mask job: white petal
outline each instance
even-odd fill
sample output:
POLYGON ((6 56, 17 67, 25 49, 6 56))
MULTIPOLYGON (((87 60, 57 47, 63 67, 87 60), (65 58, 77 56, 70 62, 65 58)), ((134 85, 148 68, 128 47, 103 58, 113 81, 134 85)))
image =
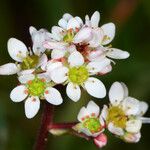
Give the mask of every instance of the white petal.
POLYGON ((66 90, 66 92, 69 98, 75 102, 76 102, 80 99, 81 95, 81 91, 79 86, 72 83, 68 83, 66 90))
POLYGON ((109 65, 107 66, 98 73, 101 74, 103 75, 108 73, 112 71, 112 67, 113 66, 109 65))
POLYGON ((102 26, 101 27, 104 32, 104 35, 107 36, 105 40, 103 41, 103 45, 109 44, 114 38, 115 34, 115 25, 112 23, 108 23, 106 24, 105 24, 102 26))
POLYGON ((64 19, 60 19, 58 23, 58 25, 64 29, 67 29, 67 21, 64 19))
POLYGON ((47 81, 45 82, 50 82, 51 80, 50 74, 47 72, 46 72, 36 75, 39 77, 37 78, 45 79, 47 81))
POLYGON ((79 112, 77 118, 81 123, 83 121, 85 117, 89 115, 89 113, 85 107, 82 107, 79 112))
POLYGON ((83 24, 83 22, 81 18, 77 16, 77 17, 74 18, 78 21, 78 22, 80 25, 81 27, 83 24))
POLYGON ((11 100, 14 102, 20 102, 24 100, 28 95, 26 91, 27 89, 24 85, 20 85, 16 87, 11 91, 10 96, 11 100))
POLYGON ((92 37, 90 41, 89 42, 89 46, 92 47, 98 47, 101 43, 103 39, 104 35, 104 33, 102 29, 100 28, 96 28, 98 29, 92 30, 92 37))
POLYGON ((87 104, 87 110, 91 116, 94 115, 96 117, 98 117, 100 112, 100 108, 95 102, 91 101, 87 104))
POLYGON ((66 81, 68 77, 67 78, 68 68, 64 67, 59 67, 61 68, 56 69, 51 72, 51 78, 54 82, 60 84, 58 83, 62 83, 66 81))
POLYGON ((123 100, 124 96, 124 90, 121 84, 122 83, 116 82, 114 82, 111 87, 109 91, 109 99, 112 105, 117 105, 123 100))
POLYGON ((114 48, 110 48, 110 50, 107 54, 108 57, 115 59, 125 59, 129 57, 130 55, 127 51, 123 51, 119 49, 114 48))
POLYGON ((35 27, 31 26, 30 25, 29 30, 31 37, 36 31, 37 33, 37 29, 35 27))
POLYGON ((123 110, 126 112, 126 115, 138 115, 140 108, 140 103, 137 99, 130 97, 128 97, 125 99, 124 100, 122 103, 123 110))
POLYGON ((80 27, 80 24, 77 19, 73 18, 71 18, 68 23, 67 26, 67 30, 71 29, 75 29, 80 27))
POLYGON ((128 88, 125 83, 121 82, 120 82, 124 90, 124 98, 128 97, 129 93, 128 88))
POLYGON ((47 55, 45 54, 44 54, 40 57, 39 62, 37 65, 37 67, 39 67, 47 63, 48 59, 47 55))
POLYGON ((140 102, 140 108, 139 115, 142 116, 147 112, 149 106, 148 105, 146 102, 140 102))
POLYGON ((56 105, 60 105, 63 101, 62 97, 60 93, 57 89, 49 87, 45 90, 44 96, 47 101, 51 104, 56 105))
POLYGON ((32 74, 35 70, 36 69, 27 69, 29 70, 25 70, 18 72, 18 74, 19 76, 28 74, 32 74))
POLYGON ((95 28, 99 26, 98 25, 100 20, 100 13, 97 11, 95 11, 91 18, 91 26, 95 28))
POLYGON ((115 127, 113 123, 109 123, 108 126, 108 130, 112 133, 119 136, 123 136, 124 134, 124 132, 122 128, 116 127, 115 127))
POLYGON ((103 134, 98 135, 95 139, 94 137, 94 142, 97 147, 99 148, 103 148, 107 143, 107 136, 106 135, 102 133, 103 134))
POLYGON ((67 22, 68 21, 72 18, 74 17, 70 14, 69 13, 65 13, 63 16, 63 20, 64 18, 67 22))
POLYGON ((5 64, 1 66, 0 67, 0 75, 11 75, 15 74, 20 70, 17 66, 16 64, 12 63, 8 63, 6 64, 5 64))
POLYGON ((88 25, 86 26, 91 27, 91 24, 90 19, 88 15, 86 15, 85 18, 85 25, 88 25))
POLYGON ((92 96, 98 98, 104 98, 106 95, 106 89, 103 83, 99 80, 95 78, 91 77, 85 82, 85 87, 88 93, 92 96))
POLYGON ((66 43, 62 42, 55 42, 53 41, 49 42, 51 41, 47 41, 45 42, 44 42, 43 46, 48 49, 56 49, 65 50, 67 45, 66 43))
POLYGON ((135 143, 139 142, 139 141, 141 137, 141 133, 139 132, 137 133, 126 133, 123 138, 124 138, 125 141, 131 143, 135 143))
POLYGON ((81 29, 75 36, 73 42, 76 43, 86 42, 90 40, 92 37, 92 32, 91 28, 86 28, 88 27, 81 29))
POLYGON ((81 53, 77 51, 76 51, 72 53, 71 53, 69 57, 68 58, 68 63, 69 63, 71 67, 78 66, 80 66, 84 64, 84 59, 81 53))
POLYGON ((25 58, 26 57, 28 52, 27 48, 23 42, 14 38, 10 38, 8 41, 8 43, 7 43, 9 55, 11 56, 11 58, 19 62, 22 62, 23 58, 25 58))
POLYGON ((58 59, 64 57, 66 53, 66 50, 55 49, 53 50, 52 50, 51 54, 51 58, 54 59, 58 59))
POLYGON ((20 83, 27 83, 29 81, 34 79, 35 77, 35 75, 33 74, 26 74, 19 76, 18 79, 20 83))
POLYGON ((105 121, 107 119, 108 109, 109 108, 105 105, 104 105, 102 110, 101 112, 101 116, 105 121))
POLYGON ((109 59, 104 59, 101 61, 90 62, 87 66, 87 68, 88 68, 90 73, 97 73, 101 71, 102 70, 111 63, 109 59))
POLYGON ((25 102, 25 114, 28 119, 30 119, 34 117, 38 112, 40 107, 40 101, 38 97, 29 97, 25 102))
POLYGON ((50 72, 54 70, 55 69, 57 69, 63 66, 64 65, 60 62, 56 62, 50 61, 47 63, 46 69, 49 73, 50 72))
POLYGON ((138 133, 140 130, 142 126, 142 121, 137 119, 135 120, 131 120, 127 121, 126 126, 126 128, 127 132, 132 133, 138 133))

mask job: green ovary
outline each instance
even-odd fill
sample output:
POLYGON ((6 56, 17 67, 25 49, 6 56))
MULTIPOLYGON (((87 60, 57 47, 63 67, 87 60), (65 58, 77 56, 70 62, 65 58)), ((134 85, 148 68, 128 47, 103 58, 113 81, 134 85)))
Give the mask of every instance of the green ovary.
POLYGON ((69 74, 68 72, 69 80, 74 83, 79 85, 82 84, 88 79, 89 75, 88 70, 87 71, 86 67, 82 66, 78 67, 73 67, 69 69, 69 74))
POLYGON ((89 118, 85 120, 83 124, 83 126, 89 130, 90 132, 95 133, 99 132, 101 130, 101 126, 98 118, 89 118))
POLYGON ((39 61, 39 57, 35 55, 30 55, 32 56, 27 56, 27 57, 23 59, 23 61, 21 65, 21 69, 25 70, 26 69, 30 69, 35 68, 39 61))
POLYGON ((127 117, 122 109, 116 106, 112 106, 114 107, 110 107, 108 111, 108 115, 106 121, 108 125, 111 121, 115 126, 122 128, 125 128, 126 127, 127 117))
POLYGON ((27 85, 28 91, 30 95, 35 96, 42 96, 44 93, 46 86, 46 82, 41 79, 40 79, 36 77, 34 80, 30 81, 29 82, 27 85))

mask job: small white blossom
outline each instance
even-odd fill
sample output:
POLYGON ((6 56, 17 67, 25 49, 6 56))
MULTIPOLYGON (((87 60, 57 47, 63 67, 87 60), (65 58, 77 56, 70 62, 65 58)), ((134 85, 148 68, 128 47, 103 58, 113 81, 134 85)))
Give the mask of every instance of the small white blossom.
POLYGON ((80 123, 75 126, 74 129, 87 135, 87 136, 96 137, 101 134, 104 130, 104 125, 105 127, 104 121, 100 115, 100 109, 98 105, 92 101, 90 101, 87 105, 87 107, 82 107, 79 112, 78 115, 78 120, 80 123))
POLYGON ((44 100, 44 99, 51 104, 56 105, 60 105, 63 101, 63 100, 60 93, 56 88, 52 87, 49 81, 50 81, 50 79, 48 80, 47 76, 44 75, 46 74, 33 75, 35 74, 24 74, 18 78, 21 84, 22 85, 19 85, 12 90, 10 94, 10 97, 13 102, 20 102, 24 100, 25 100, 25 114, 27 118, 33 118, 37 113, 40 107, 40 100, 44 100))
POLYGON ((110 105, 109 107, 105 106, 104 107, 102 111, 102 115, 105 120, 109 131, 127 141, 128 142, 135 142, 139 141, 140 137, 140 130, 142 126, 142 122, 145 123, 149 123, 150 119, 148 118, 144 118, 142 117, 146 112, 148 108, 148 104, 145 102, 140 101, 132 97, 128 96, 128 90, 127 86, 123 83, 122 83, 117 82, 113 83, 110 89, 109 94, 110 105))
MULTIPOLYGON (((41 66, 47 62, 47 56, 44 54, 43 54, 39 56, 32 53, 31 50, 28 50, 24 43, 21 41, 15 38, 10 38, 7 45, 8 47, 8 52, 11 58, 17 62, 15 63, 8 63, 4 65, 0 66, 0 75, 10 75, 18 73, 25 70, 31 72, 35 71, 35 69, 41 66)), ((36 54, 36 51, 35 52, 36 54)))
POLYGON ((98 79, 94 77, 90 77, 94 75, 95 75, 108 65, 110 64, 110 60, 108 59, 104 59, 100 61, 86 63, 82 55, 77 50, 69 55, 68 59, 66 59, 64 58, 63 62, 51 62, 51 61, 48 63, 46 68, 47 72, 49 72, 50 75, 52 80, 57 84, 59 84, 63 83, 67 84, 66 92, 70 99, 76 102, 77 101, 80 99, 81 95, 81 91, 80 86, 84 88, 90 95, 97 98, 101 98, 105 97, 106 93, 106 90, 104 84, 98 79))

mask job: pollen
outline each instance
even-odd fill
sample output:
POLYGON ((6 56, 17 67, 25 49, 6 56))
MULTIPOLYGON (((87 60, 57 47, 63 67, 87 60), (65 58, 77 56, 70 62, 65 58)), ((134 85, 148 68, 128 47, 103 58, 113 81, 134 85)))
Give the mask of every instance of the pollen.
POLYGON ((127 119, 128 119, 126 115, 125 114, 125 113, 121 108, 117 106, 112 106, 114 107, 110 107, 108 111, 108 115, 106 121, 108 125, 111 121, 115 126, 122 128, 125 128, 126 126, 127 119))

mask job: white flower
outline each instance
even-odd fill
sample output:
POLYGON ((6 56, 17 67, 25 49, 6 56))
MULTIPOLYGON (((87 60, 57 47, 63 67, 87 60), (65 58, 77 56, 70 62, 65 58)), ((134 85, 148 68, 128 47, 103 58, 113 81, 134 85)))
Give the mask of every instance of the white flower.
POLYGON ((49 82, 50 80, 47 83, 47 76, 44 75, 46 74, 33 75, 35 74, 24 74, 18 78, 21 84, 13 89, 10 94, 10 97, 13 102, 20 102, 24 100, 25 100, 25 114, 27 118, 33 118, 37 113, 40 107, 40 99, 42 100, 46 99, 45 100, 51 104, 56 105, 60 105, 63 101, 61 95, 58 90, 51 86, 49 82))
POLYGON ((32 25, 29 29, 30 34, 32 39, 33 44, 32 48, 34 53, 35 54, 39 56, 45 52, 46 48, 43 47, 43 43, 48 40, 50 40, 51 37, 49 32, 47 30, 43 29, 38 30, 34 27, 32 25))
POLYGON ((0 75, 9 75, 19 73, 21 71, 26 70, 31 71, 33 72, 34 70, 42 65, 47 62, 47 56, 44 54, 40 56, 38 56, 34 54, 29 50, 27 48, 23 42, 14 38, 10 38, 7 45, 8 47, 8 52, 11 58, 15 60, 17 62, 15 63, 10 63, 0 66, 0 75))
POLYGON ((79 112, 78 115, 78 120, 80 123, 75 126, 74 129, 87 135, 88 136, 96 137, 101 134, 104 130, 104 121, 100 115, 100 110, 99 106, 92 101, 90 101, 87 105, 87 107, 82 107, 79 112))
POLYGON ((121 83, 117 82, 113 83, 110 89, 109 94, 110 105, 109 107, 105 106, 104 107, 102 111, 102 115, 106 122, 109 131, 118 136, 119 136, 125 140, 129 141, 130 138, 133 143, 134 142, 135 142, 139 140, 140 139, 134 138, 138 136, 135 136, 140 134, 140 130, 142 126, 142 121, 146 123, 148 123, 150 120, 149 118, 144 118, 142 117, 146 112, 148 108, 148 104, 146 102, 142 102, 136 99, 129 96, 128 95, 128 90, 127 86, 123 83, 121 83), (135 141, 134 141, 131 139, 135 139, 135 141))
POLYGON ((66 82, 67 86, 66 90, 67 94, 71 100, 75 101, 75 102, 79 100, 81 96, 81 93, 80 86, 84 88, 90 95, 97 98, 101 98, 105 97, 106 93, 106 90, 104 84, 99 80, 91 76, 96 74, 101 70, 107 66, 111 62, 107 59, 104 59, 101 61, 85 63, 83 56, 77 50, 69 55, 68 59, 63 62, 64 63, 58 62, 48 64, 47 69, 47 70, 50 74, 51 78, 54 82, 58 84, 66 82))

